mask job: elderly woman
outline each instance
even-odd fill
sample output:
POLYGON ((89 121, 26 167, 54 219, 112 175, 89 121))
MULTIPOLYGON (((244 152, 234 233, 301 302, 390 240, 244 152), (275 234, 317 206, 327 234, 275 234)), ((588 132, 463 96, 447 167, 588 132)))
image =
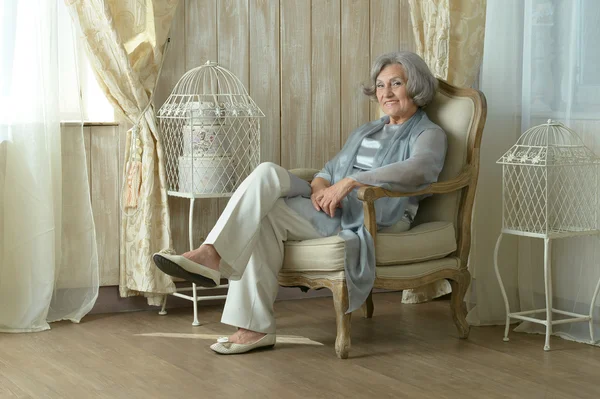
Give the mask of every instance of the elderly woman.
MULTIPOLYGON (((223 276, 231 281, 221 322, 238 327, 237 332, 228 338, 219 339, 210 349, 222 354, 244 353, 257 348, 273 346, 275 342, 275 323, 273 307, 278 289, 277 277, 282 265, 285 241, 312 239, 335 235, 341 236, 346 242, 345 268, 349 298, 349 313, 363 304, 372 288, 375 277, 375 261, 372 238, 364 227, 362 204, 356 195, 356 188, 367 185, 396 190, 417 190, 436 181, 443 166, 447 145, 446 136, 442 129, 430 121, 422 109, 434 98, 437 82, 424 61, 416 54, 409 52, 396 52, 382 55, 376 59, 372 68, 370 85, 363 89, 364 93, 377 101, 386 116, 357 128, 351 135, 341 151, 315 176, 310 185, 274 163, 262 163, 242 182, 203 244, 196 249, 180 256, 164 251, 154 256, 155 264, 165 273, 191 281, 203 286, 216 286, 223 276)), ((417 211, 420 197, 406 198, 384 198, 376 202, 378 228, 397 225, 408 229, 417 211)))

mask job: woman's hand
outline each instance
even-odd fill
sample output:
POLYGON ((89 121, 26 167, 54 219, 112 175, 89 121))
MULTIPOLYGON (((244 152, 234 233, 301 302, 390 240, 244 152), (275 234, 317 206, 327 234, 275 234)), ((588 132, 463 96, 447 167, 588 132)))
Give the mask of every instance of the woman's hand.
POLYGON ((330 185, 329 181, 319 177, 316 177, 311 183, 311 191, 312 189, 311 199, 313 206, 315 210, 320 211, 322 210, 319 204, 323 196, 323 191, 329 187, 330 185))
POLYGON ((320 188, 317 192, 315 189, 311 195, 311 201, 315 210, 319 211, 322 210, 320 206, 320 203, 323 197, 323 193, 326 188, 320 188))
POLYGON ((353 188, 357 186, 357 182, 355 180, 348 178, 344 178, 333 185, 326 188, 323 188, 318 191, 313 191, 313 195, 311 195, 311 199, 316 210, 321 210, 331 217, 334 217, 337 208, 341 207, 341 201, 351 192, 353 188))

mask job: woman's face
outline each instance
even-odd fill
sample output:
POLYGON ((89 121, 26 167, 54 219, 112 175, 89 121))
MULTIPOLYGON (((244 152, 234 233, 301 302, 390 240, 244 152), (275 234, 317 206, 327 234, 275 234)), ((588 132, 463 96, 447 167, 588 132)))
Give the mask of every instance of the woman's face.
POLYGON ((395 124, 402 123, 409 119, 417 110, 417 106, 413 103, 412 99, 408 97, 406 90, 406 85, 407 79, 403 67, 399 64, 390 64, 383 68, 377 78, 376 83, 376 95, 380 106, 383 112, 390 117, 390 123, 395 124))

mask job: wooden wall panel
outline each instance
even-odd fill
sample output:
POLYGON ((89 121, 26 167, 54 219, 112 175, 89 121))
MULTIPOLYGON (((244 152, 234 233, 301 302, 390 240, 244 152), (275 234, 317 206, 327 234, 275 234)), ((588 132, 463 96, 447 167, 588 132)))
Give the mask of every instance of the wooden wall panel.
MULTIPOLYGON (((285 167, 320 167, 338 151, 354 128, 379 115, 376 105, 371 106, 361 92, 361 83, 367 81, 371 61, 380 53, 400 49, 415 50, 407 0, 180 0, 170 32, 171 41, 154 99, 156 109, 162 105, 179 79, 185 72, 210 60, 217 61, 237 75, 266 115, 261 121, 261 161, 274 161, 285 167)), ((188 251, 188 222, 189 200, 169 196, 173 245, 178 253, 188 251)), ((201 243, 216 221, 227 200, 196 200, 194 223, 195 246, 201 243)), ((121 190, 125 134, 131 125, 119 116, 117 147, 112 147, 113 164, 109 170, 121 190)), ((121 227, 113 222, 100 221, 99 234, 104 237, 118 237, 121 227)), ((88 132, 91 159, 102 160, 107 149, 93 146, 92 127, 88 132)), ((119 248, 110 240, 106 249, 101 242, 99 253, 111 252, 110 259, 118 258, 119 248)), ((116 216, 120 212, 118 200, 109 190, 108 194, 116 216)), ((102 219, 109 215, 98 207, 101 200, 97 198, 96 211, 102 219)), ((90 175, 92 188, 96 177, 90 175)))
POLYGON ((120 229, 119 180, 114 177, 119 175, 118 164, 119 142, 118 129, 113 126, 93 126, 91 130, 90 166, 91 174, 91 194, 92 210, 96 227, 100 276, 100 285, 117 285, 119 281, 119 233, 120 229))
MULTIPOLYGON (((384 53, 398 49, 400 45, 400 27, 399 4, 401 0, 371 0, 370 13, 370 46, 371 52, 370 63, 373 63, 377 56, 384 53)), ((378 118, 380 113, 379 107, 377 103, 371 103, 370 112, 370 120, 378 118)))
POLYGON ((265 114, 265 118, 261 118, 261 160, 274 162, 278 164, 281 162, 280 149, 281 142, 280 137, 280 73, 279 12, 279 1, 259 0, 249 0, 249 37, 250 41, 249 46, 249 94, 265 114))
POLYGON ((237 76, 245 87, 248 88, 249 78, 249 9, 248 0, 221 0, 218 4, 218 62, 237 76))
POLYGON ((412 25, 410 14, 410 8, 408 0, 400 0, 399 3, 399 12, 400 20, 399 25, 400 29, 399 34, 400 42, 398 51, 399 50, 411 51, 416 52, 417 50, 412 25))
MULTIPOLYGON (((370 17, 371 64, 378 55, 392 51, 403 50, 409 50, 414 51, 415 46, 412 37, 412 29, 410 21, 410 13, 408 0, 371 0, 370 17)), ((375 119, 379 117, 379 106, 374 102, 371 107, 370 119, 375 119)))
MULTIPOLYGON (((186 36, 185 57, 185 67, 186 71, 202 65, 208 61, 218 61, 218 6, 223 1, 211 0, 186 0, 185 27, 186 36)), ((198 245, 203 241, 214 225, 219 215, 218 200, 214 199, 198 199, 195 203, 193 227, 194 241, 194 246, 198 245)), ((178 208, 179 212, 174 221, 179 230, 176 234, 173 227, 173 239, 174 247, 178 253, 189 250, 188 225, 189 200, 177 198, 174 202, 180 203, 178 208)))
POLYGON ((340 39, 341 23, 340 4, 339 0, 313 0, 311 11, 311 48, 312 52, 311 73, 311 87, 312 101, 311 120, 312 124, 311 133, 310 164, 305 166, 320 168, 340 150, 340 39))
POLYGON ((218 56, 217 44, 218 0, 185 0, 185 38, 186 42, 185 51, 185 59, 180 61, 184 61, 186 71, 204 64, 207 60, 216 61, 218 56))
POLYGON ((369 99, 362 92, 362 83, 368 83, 368 79, 370 67, 370 52, 369 33, 369 0, 342 0, 341 5, 342 22, 341 27, 341 93, 340 97, 341 109, 340 141, 342 146, 352 131, 359 126, 369 121, 369 99))
POLYGON ((186 0, 180 0, 171 25, 169 37, 170 41, 167 51, 154 97, 154 104, 157 111, 164 102, 165 102, 177 82, 186 71, 185 59, 186 53, 186 0))
MULTIPOLYGON (((175 13, 170 32, 170 42, 168 51, 166 55, 154 100, 156 110, 158 110, 166 100, 181 77, 186 71, 186 14, 188 10, 187 5, 188 1, 180 0, 179 4, 175 13)), ((180 253, 189 250, 188 237, 188 222, 189 200, 177 197, 169 197, 170 221, 170 226, 172 235, 173 247, 180 253)))
MULTIPOLYGON (((89 283, 92 277, 87 269, 73 260, 73 256, 81 252, 82 246, 86 246, 85 250, 89 249, 90 242, 84 242, 79 239, 80 229, 79 221, 73 218, 73 214, 79 214, 82 208, 87 207, 90 201, 89 192, 85 194, 81 191, 81 187, 86 184, 91 188, 90 158, 90 128, 77 123, 63 123, 61 127, 62 199, 62 228, 63 236, 61 244, 64 267, 59 275, 57 275, 56 288, 74 288, 84 286, 89 283)), ((115 268, 118 275, 118 265, 113 262, 118 259, 118 252, 114 245, 109 245, 108 249, 112 256, 100 258, 101 277, 114 275, 114 271, 107 273, 108 269, 115 268)), ((114 226, 106 226, 101 224, 102 231, 101 236, 111 235, 111 230, 114 226)), ((109 213, 115 214, 115 205, 107 203, 109 213)), ((103 282, 109 281, 103 278, 103 282)), ((112 181, 113 176, 109 176, 112 181)), ((118 215, 113 221, 118 219, 118 215)), ((118 239, 118 234, 114 236, 118 239)))
POLYGON ((281 94, 281 165, 286 168, 311 167, 320 167, 311 163, 311 153, 312 147, 311 138, 312 134, 311 89, 311 2, 304 0, 288 0, 280 2, 281 94))
MULTIPOLYGON (((219 64, 228 69, 238 78, 247 90, 249 85, 249 9, 248 0, 221 0, 218 4, 218 60, 219 64)), ((228 197, 217 201, 218 216, 221 214, 228 202, 228 197)))
MULTIPOLYGON (((119 142, 117 155, 118 157, 118 174, 119 200, 120 202, 123 194, 123 191, 122 193, 125 163, 126 132, 133 126, 123 115, 115 113, 115 119, 119 124, 116 128, 118 132, 119 142)), ((121 228, 122 224, 123 212, 119 203, 118 212, 121 218, 118 226, 119 244, 122 234, 121 228)), ((121 256, 120 249, 120 243, 119 246, 119 261, 121 256)), ((99 253, 102 249, 98 246, 99 253)))
POLYGON ((83 127, 83 135, 85 154, 88 179, 88 183, 90 188, 90 196, 91 194, 91 127, 83 127))

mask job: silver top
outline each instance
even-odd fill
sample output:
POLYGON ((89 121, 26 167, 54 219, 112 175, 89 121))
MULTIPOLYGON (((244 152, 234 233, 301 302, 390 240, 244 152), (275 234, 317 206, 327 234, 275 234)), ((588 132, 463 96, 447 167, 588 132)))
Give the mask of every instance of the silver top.
POLYGON ((391 137, 398 131, 398 125, 385 124, 381 130, 375 132, 368 137, 364 138, 358 150, 355 161, 354 168, 362 170, 371 170, 373 167, 373 162, 379 149, 386 146, 391 137))

